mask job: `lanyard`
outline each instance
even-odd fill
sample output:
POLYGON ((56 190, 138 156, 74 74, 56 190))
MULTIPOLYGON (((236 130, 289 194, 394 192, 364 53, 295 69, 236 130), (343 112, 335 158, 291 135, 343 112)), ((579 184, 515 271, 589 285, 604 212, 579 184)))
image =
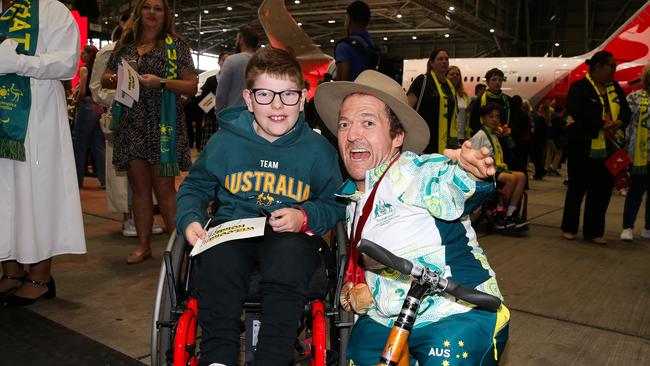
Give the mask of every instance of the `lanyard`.
POLYGON ((375 184, 363 207, 357 223, 353 218, 353 223, 351 229, 351 237, 349 245, 348 260, 346 267, 345 278, 345 282, 351 281, 356 284, 364 281, 363 269, 359 264, 359 252, 357 248, 357 245, 361 238, 361 235, 366 222, 370 215, 374 202, 377 189, 384 177, 393 164, 400 158, 401 154, 400 154, 389 164, 387 168, 375 184))

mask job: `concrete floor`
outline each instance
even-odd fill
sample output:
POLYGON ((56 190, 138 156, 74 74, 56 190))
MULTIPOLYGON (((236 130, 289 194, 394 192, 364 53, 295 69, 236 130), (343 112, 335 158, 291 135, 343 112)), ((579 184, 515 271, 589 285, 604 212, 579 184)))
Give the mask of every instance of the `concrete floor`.
MULTIPOLYGON (((606 237, 610 243, 604 247, 580 241, 566 241, 561 238, 559 229, 565 190, 561 178, 549 177, 542 181, 531 181, 529 212, 531 227, 527 235, 520 237, 481 234, 480 242, 497 274, 500 286, 511 312, 510 338, 503 365, 650 365, 650 241, 641 239, 628 244, 619 240, 624 197, 614 194, 608 211, 606 237)), ((145 363, 149 362, 149 336, 155 290, 162 252, 167 240, 164 235, 154 236, 154 259, 135 266, 126 265, 124 260, 136 244, 136 239, 121 237, 121 216, 106 212, 104 191, 98 189, 96 180, 86 179, 88 188, 81 191, 88 249, 88 254, 55 258, 53 272, 57 280, 58 298, 37 303, 31 307, 34 311, 145 363)), ((642 224, 642 218, 634 233, 639 236, 642 224)), ((643 207, 638 217, 644 218, 643 207)))

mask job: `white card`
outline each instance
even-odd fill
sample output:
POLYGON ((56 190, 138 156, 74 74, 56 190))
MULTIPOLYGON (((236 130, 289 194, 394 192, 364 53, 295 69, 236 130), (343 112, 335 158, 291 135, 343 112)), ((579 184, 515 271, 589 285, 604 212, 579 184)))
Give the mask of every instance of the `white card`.
MULTIPOLYGON (((122 59, 123 72, 122 75, 117 75, 123 77, 122 90, 137 102, 139 99, 139 86, 138 73, 129 63, 122 59)), ((119 92, 120 88, 117 89, 119 92)))
POLYGON ((215 246, 228 241, 254 237, 263 236, 266 221, 266 217, 260 217, 258 218, 253 218, 234 220, 226 222, 214 227, 209 230, 205 239, 203 240, 199 239, 195 244, 189 256, 195 256, 215 246))
POLYGON ((131 97, 124 91, 122 86, 125 80, 123 76, 124 72, 122 64, 119 64, 117 73, 118 77, 116 90, 115 95, 115 100, 120 103, 130 108, 131 108, 135 100, 131 97))
POLYGON ((208 113, 214 108, 216 103, 216 99, 215 95, 211 92, 209 94, 205 96, 201 102, 200 101, 199 106, 204 112, 204 113, 208 113))

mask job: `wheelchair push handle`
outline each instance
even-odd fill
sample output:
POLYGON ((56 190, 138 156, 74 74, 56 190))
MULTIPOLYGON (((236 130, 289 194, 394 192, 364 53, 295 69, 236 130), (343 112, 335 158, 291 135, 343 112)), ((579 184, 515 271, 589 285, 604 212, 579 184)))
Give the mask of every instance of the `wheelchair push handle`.
POLYGON ((411 275, 415 277, 421 276, 421 271, 417 271, 417 273, 413 273, 414 267, 410 261, 395 255, 391 252, 371 241, 363 238, 358 245, 358 250, 367 255, 378 262, 401 273, 411 275))
POLYGON ((490 311, 497 311, 501 305, 501 299, 483 292, 465 287, 450 279, 439 277, 437 273, 431 272, 420 266, 415 266, 409 261, 395 255, 386 249, 371 241, 366 239, 362 239, 357 247, 362 253, 367 255, 378 262, 401 273, 410 275, 417 279, 427 277, 434 280, 430 282, 435 285, 436 289, 446 292, 455 297, 462 300, 476 305, 490 311))
POLYGON ((496 297, 480 291, 463 286, 452 280, 448 279, 441 279, 440 285, 447 281, 446 287, 442 290, 453 296, 464 301, 474 304, 486 310, 496 312, 501 307, 501 300, 496 297))

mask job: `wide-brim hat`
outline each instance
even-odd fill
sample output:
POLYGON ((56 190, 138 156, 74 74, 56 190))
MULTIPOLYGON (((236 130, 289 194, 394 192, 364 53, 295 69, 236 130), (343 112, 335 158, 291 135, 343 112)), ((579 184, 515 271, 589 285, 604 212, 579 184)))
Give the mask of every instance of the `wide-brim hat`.
POLYGON ((401 85, 391 78, 379 72, 372 70, 365 70, 353 82, 345 81, 328 82, 319 85, 315 93, 315 105, 319 115, 331 132, 336 136, 337 132, 340 108, 343 101, 349 94, 360 93, 367 94, 375 97, 387 104, 397 116, 406 131, 402 151, 410 151, 420 154, 428 144, 430 137, 429 127, 424 120, 413 108, 409 106, 407 97, 401 85))

